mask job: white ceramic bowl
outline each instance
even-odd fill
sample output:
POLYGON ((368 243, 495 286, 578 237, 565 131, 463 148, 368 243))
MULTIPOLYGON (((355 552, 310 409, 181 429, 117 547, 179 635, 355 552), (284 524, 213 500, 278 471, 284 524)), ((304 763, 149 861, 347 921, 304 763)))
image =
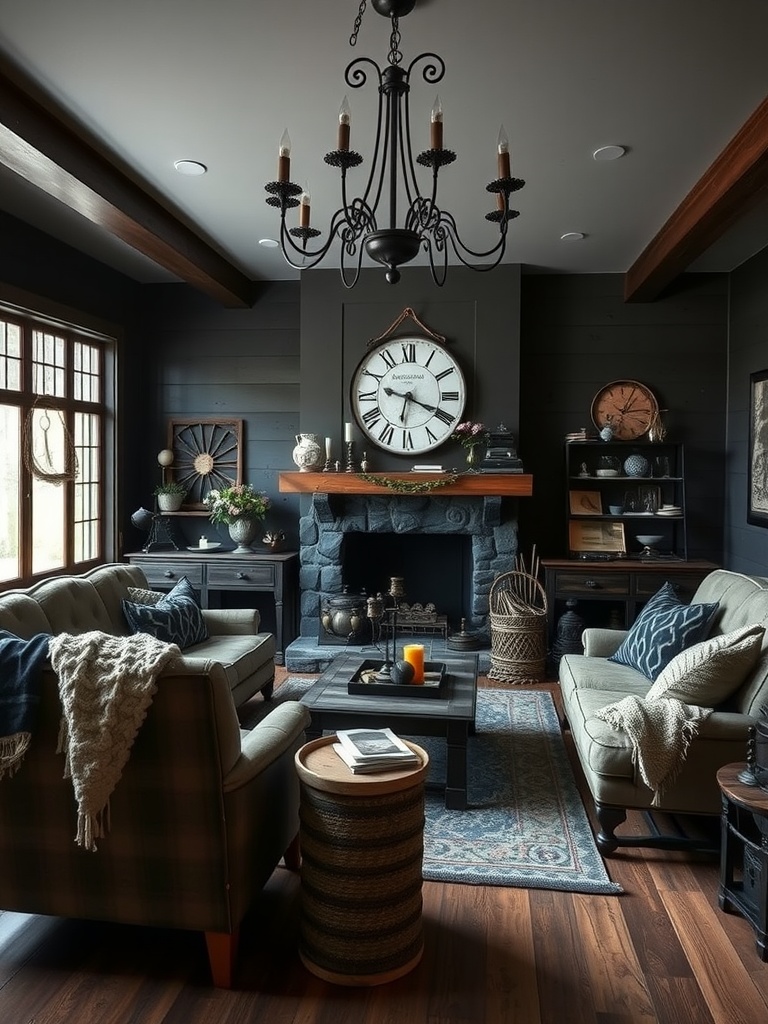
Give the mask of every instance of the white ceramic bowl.
POLYGON ((637 535, 636 538, 641 545, 649 547, 654 547, 661 543, 663 539, 663 535, 637 535))

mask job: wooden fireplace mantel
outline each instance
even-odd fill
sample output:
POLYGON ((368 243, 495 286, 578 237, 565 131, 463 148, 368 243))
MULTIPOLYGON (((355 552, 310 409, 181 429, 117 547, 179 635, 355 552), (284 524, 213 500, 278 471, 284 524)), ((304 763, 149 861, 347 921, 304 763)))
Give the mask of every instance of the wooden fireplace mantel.
MULTIPOLYGON (((279 474, 279 492, 286 493, 315 494, 319 493, 338 494, 413 496, 411 492, 399 492, 383 484, 379 485, 363 480, 355 473, 284 472, 279 474)), ((507 474, 463 473, 454 482, 423 492, 431 496, 530 497, 533 492, 533 478, 531 474, 507 474)), ((388 473, 371 473, 366 476, 416 482, 426 482, 440 478, 439 474, 431 474, 393 471, 388 473)))

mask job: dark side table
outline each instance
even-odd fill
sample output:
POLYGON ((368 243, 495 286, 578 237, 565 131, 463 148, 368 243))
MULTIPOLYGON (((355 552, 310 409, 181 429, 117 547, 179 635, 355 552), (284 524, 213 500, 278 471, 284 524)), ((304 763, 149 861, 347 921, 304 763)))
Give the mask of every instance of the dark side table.
POLYGON ((726 765, 718 770, 717 779, 722 795, 721 840, 721 870, 718 902, 721 909, 727 912, 736 910, 748 920, 755 931, 757 953, 763 961, 768 961, 768 791, 757 786, 751 786, 738 781, 738 775, 747 766, 743 762, 726 765))

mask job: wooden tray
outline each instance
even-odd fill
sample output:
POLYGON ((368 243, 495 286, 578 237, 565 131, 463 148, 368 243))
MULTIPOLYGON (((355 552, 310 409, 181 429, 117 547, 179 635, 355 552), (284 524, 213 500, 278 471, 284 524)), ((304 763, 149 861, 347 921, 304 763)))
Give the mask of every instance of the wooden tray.
POLYGON ((397 684, 393 682, 366 682, 364 677, 368 673, 380 669, 382 665, 381 660, 364 660, 348 683, 347 689, 350 694, 399 696, 408 697, 445 698, 447 690, 447 676, 445 663, 425 662, 425 684, 397 684))

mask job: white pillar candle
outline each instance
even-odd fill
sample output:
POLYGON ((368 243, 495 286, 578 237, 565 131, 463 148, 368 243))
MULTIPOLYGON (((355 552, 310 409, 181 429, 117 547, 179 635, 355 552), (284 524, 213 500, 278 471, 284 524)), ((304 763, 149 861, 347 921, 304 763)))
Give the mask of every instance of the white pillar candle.
POLYGON ((208 539, 204 536, 200 538, 199 543, 199 547, 202 548, 207 548, 208 544, 208 539))
POLYGON ((352 423, 348 422, 345 425, 344 438, 345 442, 350 442, 353 440, 352 435, 352 423))
POLYGON ((331 437, 325 437, 325 448, 326 460, 331 460, 332 441, 331 437))

